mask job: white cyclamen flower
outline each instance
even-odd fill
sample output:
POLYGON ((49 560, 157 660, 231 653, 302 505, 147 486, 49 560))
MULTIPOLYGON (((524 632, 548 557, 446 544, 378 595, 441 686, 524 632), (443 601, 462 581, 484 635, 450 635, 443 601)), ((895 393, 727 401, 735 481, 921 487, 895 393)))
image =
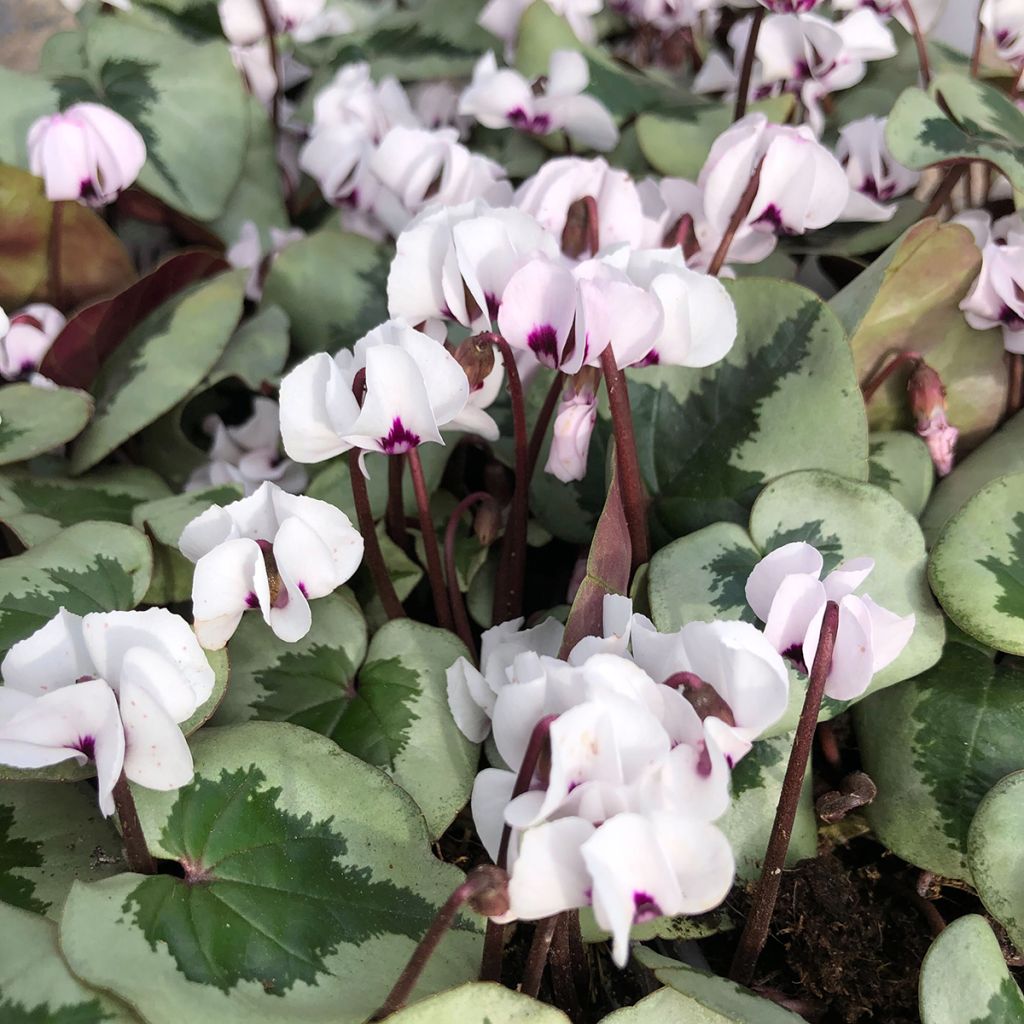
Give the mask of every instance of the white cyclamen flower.
POLYGON ((5 335, 0 329, 0 375, 9 380, 16 380, 34 374, 66 323, 64 315, 54 307, 44 303, 34 303, 19 310, 10 318, 5 335))
POLYGON ((280 639, 293 643, 307 634, 311 625, 310 600, 330 594, 352 576, 362 559, 363 539, 344 513, 328 502, 289 494, 267 481, 252 495, 224 506, 213 505, 186 526, 179 540, 180 549, 195 565, 192 596, 196 635, 206 649, 224 648, 247 610, 259 607, 265 621, 280 639))
POLYGON ((885 118, 869 116, 848 123, 840 131, 840 138, 836 148, 836 157, 845 169, 851 190, 841 220, 874 221, 888 221, 895 214, 897 206, 889 201, 914 190, 921 175, 904 167, 891 156, 885 141, 885 118))
POLYGON ((113 811, 112 791, 122 771, 132 781, 151 789, 174 790, 190 782, 193 774, 192 756, 180 728, 212 694, 215 675, 187 622, 163 608, 139 612, 92 613, 82 617, 62 610, 40 630, 11 648, 0 667, 4 684, 0 689, 0 762, 24 768, 42 767, 73 758, 81 764, 93 759, 97 767, 100 807, 105 815, 113 811))
POLYGON ((263 6, 264 1, 271 16, 272 27, 275 34, 294 31, 306 22, 320 14, 326 0, 218 0, 217 7, 222 29, 229 42, 238 46, 248 46, 265 38, 268 33, 263 6))

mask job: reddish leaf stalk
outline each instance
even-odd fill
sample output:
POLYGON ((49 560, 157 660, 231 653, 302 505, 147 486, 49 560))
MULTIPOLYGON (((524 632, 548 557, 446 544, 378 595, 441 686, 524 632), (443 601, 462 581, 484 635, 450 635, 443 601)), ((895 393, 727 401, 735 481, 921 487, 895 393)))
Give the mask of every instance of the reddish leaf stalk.
POLYGON ((900 352, 891 359, 879 372, 862 386, 862 393, 865 404, 869 402, 878 390, 898 368, 909 363, 911 370, 923 360, 921 354, 915 351, 900 352))
POLYGON ((766 9, 760 6, 754 11, 749 35, 740 74, 733 118, 734 123, 745 116, 749 97, 749 93, 756 47, 762 23, 766 13, 766 9))
POLYGON ((405 617, 405 614, 389 575, 377 535, 365 481, 359 463, 359 450, 354 448, 349 451, 349 472, 358 525, 364 541, 364 560, 368 566, 388 620, 405 617))
POLYGON ((830 600, 826 606, 806 696, 798 724, 767 849, 761 874, 746 923, 734 956, 729 976, 736 983, 749 986, 752 981, 758 958, 766 940, 780 886, 782 872, 789 846, 803 782, 810 756, 826 681, 830 670, 839 625, 839 605, 830 600))
POLYGON ((408 999, 428 962, 452 924, 458 912, 465 904, 495 887, 494 871, 491 867, 472 871, 452 893, 438 913, 427 932, 412 954, 408 963, 381 1007, 370 1020, 381 1021, 401 1009, 408 999))
POLYGON ((453 630, 453 621, 446 591, 437 537, 430 511, 430 501, 421 462, 416 448, 411 448, 407 455, 408 462, 417 502, 420 528, 426 553, 427 569, 438 623, 442 628, 453 630))
POLYGON ((113 797, 121 829, 126 862, 132 872, 150 875, 156 874, 156 863, 149 851, 131 791, 123 769, 113 789, 113 797))
POLYGON ((528 480, 532 479, 547 430, 564 387, 564 378, 562 372, 557 372, 548 391, 531 434, 528 451, 528 461, 527 474, 528 480))
POLYGON ((922 81, 925 88, 930 85, 932 76, 927 49, 927 43, 921 28, 911 0, 903 0, 903 8, 909 21, 917 50, 922 81))
POLYGON ((464 513, 478 502, 493 500, 487 492, 477 491, 466 496, 456 507, 449 518, 445 532, 444 549, 448 594, 455 625, 455 630, 469 651, 473 662, 477 661, 477 650, 462 593, 459 587, 455 559, 455 543, 458 527, 464 513))
POLYGON ((478 341, 487 341, 496 346, 502 357, 512 406, 515 446, 515 482, 510 513, 500 553, 493 608, 493 622, 497 624, 518 616, 521 612, 525 575, 526 541, 528 518, 529 470, 529 441, 526 422, 524 394, 513 352, 505 339, 495 332, 484 332, 477 336, 478 341))
POLYGON ((763 157, 755 169, 745 190, 741 196, 736 208, 709 266, 708 271, 709 276, 717 276, 725 263, 732 243, 739 228, 750 212, 758 191, 763 163, 763 157))
POLYGON ((607 389, 614 433, 617 465, 624 509, 632 546, 632 569, 649 561, 650 553, 647 519, 647 500, 641 475, 626 376, 616 363, 612 348, 608 345, 601 354, 601 364, 607 389))

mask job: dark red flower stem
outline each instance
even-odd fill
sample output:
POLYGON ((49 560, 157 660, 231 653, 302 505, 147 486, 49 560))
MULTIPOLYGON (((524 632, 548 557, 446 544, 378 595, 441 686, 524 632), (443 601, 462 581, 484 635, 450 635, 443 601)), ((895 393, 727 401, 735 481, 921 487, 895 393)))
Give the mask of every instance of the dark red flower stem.
POLYGON ((920 219, 925 219, 938 215, 944 206, 950 199, 955 188, 970 169, 970 161, 958 161, 948 167, 944 176, 935 190, 920 219))
POLYGON ((57 200, 52 205, 51 224, 48 245, 49 283, 50 298, 53 306, 63 311, 63 288, 61 263, 62 259, 62 226, 65 201, 57 200))
POLYGON ((364 559, 369 569, 386 615, 391 620, 404 617, 405 613, 389 575, 377 535, 366 485, 359 463, 359 449, 352 448, 348 454, 350 479, 358 526, 364 542, 364 559))
POLYGON ((437 536, 430 510, 430 500, 422 465, 417 448, 412 448, 408 451, 407 458, 417 503, 419 523, 425 550, 427 565, 427 573, 431 587, 437 620, 441 628, 453 630, 453 620, 446 591, 437 536))
POLYGON ((409 536, 406 528, 402 488, 405 463, 405 455, 397 454, 388 458, 388 498, 385 515, 386 529, 391 540, 407 553, 409 549, 409 536))
POLYGON ((535 999, 539 992, 544 970, 554 935, 561 915, 557 914, 538 921, 525 965, 520 990, 523 994, 535 999))
POLYGON ((921 354, 915 351, 899 352, 868 381, 862 387, 862 394, 865 404, 869 403, 877 391, 896 370, 905 364, 909 364, 911 370, 923 360, 921 354))
POLYGON ((508 520, 499 557, 492 616, 495 625, 521 615, 525 573, 526 543, 528 518, 529 472, 529 439, 527 430, 524 393, 512 349, 504 338, 496 332, 484 332, 476 336, 476 340, 489 342, 497 348, 502 358, 512 407, 515 449, 515 483, 508 520))
POLYGON ((917 50, 921 76, 925 89, 930 85, 932 76, 927 48, 927 42, 923 33, 911 0, 903 0, 903 8, 910 23, 912 33, 917 50))
POLYGON ((452 924, 458 911, 467 903, 493 886, 492 869, 477 869, 469 874, 464 881, 452 893, 439 911, 427 932, 414 951, 402 973, 381 1007, 370 1020, 381 1021, 401 1009, 408 999, 428 962, 452 924))
POLYGON ((785 776, 761 875, 755 891, 752 905, 733 959, 729 977, 736 983, 749 986, 753 978, 758 958, 766 940, 780 886, 782 872, 789 846, 804 778, 812 749, 817 721, 832 660, 839 624, 839 605, 830 600, 826 606, 808 686, 785 776))
POLYGON ((123 769, 113 789, 113 797, 121 829, 126 863, 132 872, 150 875, 157 873, 156 863, 149 851, 138 815, 133 796, 123 769))
MULTIPOLYGON (((527 790, 534 776, 542 753, 547 743, 551 725, 558 715, 548 715, 541 719, 534 727, 517 776, 510 802, 527 790)), ((485 938, 481 969, 481 981, 500 981, 501 976, 505 926, 489 921, 485 938)), ((497 858, 497 867, 506 870, 509 844, 511 837, 511 827, 505 823, 502 833, 497 858)))
POLYGON ((708 276, 717 276, 726 261, 730 247, 740 226, 751 211, 759 186, 763 161, 763 157, 755 169, 745 190, 739 200, 736 208, 708 268, 708 276))
POLYGON ((275 83, 274 91, 271 102, 270 121, 275 153, 277 148, 279 129, 279 117, 281 97, 281 69, 276 38, 276 26, 270 4, 271 0, 258 0, 263 18, 269 52, 270 62, 274 73, 275 83))
POLYGON ((455 625, 455 631, 466 646, 473 661, 477 661, 477 653, 476 646, 462 593, 459 587, 455 558, 455 546, 456 534, 463 515, 478 502, 494 500, 487 492, 477 491, 466 496, 456 507, 449 518, 445 531, 444 550, 448 594, 455 625))
POLYGON ((1006 418, 1016 415, 1024 406, 1024 355, 1017 353, 1008 353, 1009 368, 1006 418))
POLYGON ((527 471, 528 479, 532 479, 547 430, 564 388, 564 377, 562 373, 557 371, 548 391, 531 433, 528 451, 528 464, 527 471))
POLYGON ((740 74, 733 118, 734 123, 745 116, 749 99, 749 93, 756 47, 762 23, 766 13, 766 9, 759 6, 753 13, 751 26, 740 74))
POLYGON ((623 504, 632 547, 632 570, 649 561, 650 553, 647 518, 647 499, 641 475, 627 382, 624 372, 618 368, 610 345, 601 353, 601 364, 607 390, 615 440, 617 466, 623 504))

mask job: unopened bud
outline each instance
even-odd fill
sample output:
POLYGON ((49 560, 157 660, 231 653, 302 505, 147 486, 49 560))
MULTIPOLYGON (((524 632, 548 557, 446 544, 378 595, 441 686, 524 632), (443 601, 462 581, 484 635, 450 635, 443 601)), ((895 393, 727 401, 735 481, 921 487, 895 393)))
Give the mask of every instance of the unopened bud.
POLYGON ((588 196, 573 202, 569 207, 561 239, 561 246, 563 253, 573 259, 580 259, 584 254, 596 255, 596 246, 592 243, 597 233, 597 225, 590 222, 596 214, 596 201, 588 196))
POLYGON ((502 518, 501 507, 495 499, 490 497, 481 501, 474 516, 473 527, 474 533, 481 546, 488 547, 494 542, 502 529, 502 518))
POLYGON ((937 472, 941 477, 951 472, 959 431, 947 421, 946 390, 939 374, 921 359, 916 365, 908 380, 907 389, 910 407, 915 419, 917 433, 925 441, 937 472))
POLYGON ((574 375, 570 379, 570 384, 577 396, 582 396, 591 401, 597 393, 602 376, 601 369, 595 366, 584 366, 574 375))
POLYGON ((727 725, 735 727, 736 723, 731 708, 713 687, 696 674, 688 671, 681 671, 674 674, 664 681, 664 685, 679 690, 692 706, 702 721, 709 717, 717 718, 727 725))
POLYGON ((486 917, 497 917, 508 913, 510 902, 508 889, 509 875, 505 870, 493 865, 482 865, 473 869, 467 877, 467 882, 473 887, 468 902, 474 911, 486 917))
POLYGON ((495 361, 493 345, 488 342, 483 342, 475 338, 469 338, 460 343, 454 351, 453 356, 463 369, 466 374, 469 384, 470 392, 478 390, 493 369, 495 361))
POLYGON ((816 810, 822 821, 830 824, 843 820, 851 811, 871 803, 877 795, 877 787, 865 772, 854 772, 843 779, 839 790, 824 793, 816 802, 816 810))

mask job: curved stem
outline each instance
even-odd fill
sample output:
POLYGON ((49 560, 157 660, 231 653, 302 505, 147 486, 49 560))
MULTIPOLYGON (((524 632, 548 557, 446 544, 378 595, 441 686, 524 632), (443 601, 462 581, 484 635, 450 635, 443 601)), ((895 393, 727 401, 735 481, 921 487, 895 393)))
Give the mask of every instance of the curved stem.
POLYGON ((409 548, 409 537, 406 529, 402 488, 405 463, 405 455, 398 454, 388 458, 388 497, 385 518, 388 535, 395 544, 408 552, 409 548))
POLYGON ((407 457, 417 502, 420 528, 423 539, 427 563, 427 568, 438 624, 443 628, 452 630, 453 622, 446 592, 437 537, 431 516, 429 496, 421 462, 416 448, 411 448, 408 452, 407 457))
POLYGON ((733 118, 734 123, 745 116, 749 97, 749 92, 756 47, 762 23, 766 13, 766 9, 759 6, 754 12, 751 26, 740 74, 733 118))
POLYGON ((607 389, 615 439, 617 467, 623 505, 632 547, 632 569, 650 560, 650 549, 647 524, 647 502, 640 469, 627 384, 625 374, 617 366, 611 346, 606 346, 601 355, 601 364, 607 389))
POLYGON ((910 23, 917 50, 922 80, 926 89, 931 83, 931 72, 926 40, 922 31, 911 0, 903 0, 903 8, 910 23))
POLYGON ((359 529, 364 541, 364 558, 372 575, 377 592, 389 620, 405 617, 405 613, 395 591, 386 566, 377 535, 365 481, 359 462, 359 450, 354 448, 348 452, 350 479, 359 529))
POLYGON ((524 995, 534 998, 538 995, 548 955, 560 915, 556 914, 538 921, 530 948, 521 983, 520 990, 524 995))
POLYGON ((528 450, 527 480, 532 479, 548 427, 564 387, 562 373, 557 371, 548 391, 531 433, 528 450))
POLYGON ((113 797, 121 829, 126 862, 132 872, 151 875, 156 873, 156 863, 148 849, 133 797, 123 769, 113 789, 113 797))
POLYGON ((730 247, 740 226, 751 211, 759 186, 763 161, 763 157, 755 169, 745 190, 739 200, 736 208, 708 268, 708 276, 717 276, 726 261, 730 247))
POLYGON ((913 366, 921 362, 921 354, 915 351, 897 353, 891 360, 868 381, 862 387, 862 396, 866 405, 878 390, 893 373, 897 369, 907 362, 913 366))
POLYGON ((473 662, 477 661, 477 654, 475 642, 461 591, 459 587, 455 559, 455 539, 458 526, 464 513, 478 502, 492 500, 488 492, 478 491, 466 496, 456 507, 449 518, 445 532, 444 547, 445 565, 449 599, 457 633, 469 651, 473 662))
POLYGON ((489 919, 486 927, 480 975, 480 981, 501 982, 504 946, 507 926, 489 919))
POLYGON ((758 958, 766 940, 780 885, 782 872, 788 850, 804 778, 811 752, 821 703, 830 669, 839 625, 839 607, 835 601, 829 601, 826 605, 807 692, 798 724, 760 877, 749 913, 732 964, 729 977, 735 982, 747 986, 751 983, 758 958))

